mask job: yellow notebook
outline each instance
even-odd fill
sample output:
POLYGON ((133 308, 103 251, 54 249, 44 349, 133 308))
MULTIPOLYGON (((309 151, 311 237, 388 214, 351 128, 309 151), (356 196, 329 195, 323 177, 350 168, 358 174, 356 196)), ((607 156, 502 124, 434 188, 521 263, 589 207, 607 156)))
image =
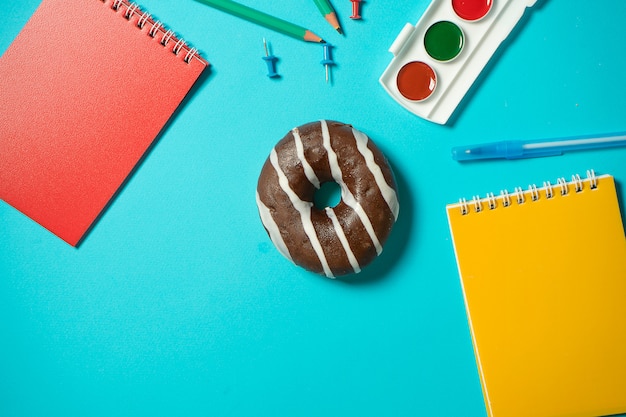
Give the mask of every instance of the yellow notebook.
POLYGON ((494 417, 577 417, 602 416, 626 412, 626 241, 613 177, 608 175, 597 176, 591 171, 584 180, 575 175, 570 182, 560 179, 555 183, 507 192, 448 205, 447 210, 463 290, 470 329, 488 415, 494 417))

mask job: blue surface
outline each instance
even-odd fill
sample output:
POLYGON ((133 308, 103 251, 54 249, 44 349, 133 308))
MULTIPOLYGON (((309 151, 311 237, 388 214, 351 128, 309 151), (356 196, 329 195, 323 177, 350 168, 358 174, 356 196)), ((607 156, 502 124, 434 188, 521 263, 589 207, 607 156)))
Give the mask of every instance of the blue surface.
MULTIPOLYGON (((202 51, 212 65, 210 74, 195 90, 145 160, 78 249, 69 246, 6 204, 0 203, 0 416, 21 416, 447 416, 484 417, 485 413, 444 206, 460 198, 565 177, 591 169, 616 176, 623 213, 626 181, 626 148, 572 153, 552 158, 460 164, 450 159, 451 146, 511 139, 540 139, 626 130, 624 109, 626 54, 623 28, 626 2, 613 0, 592 5, 585 0, 539 2, 492 61, 449 126, 434 125, 407 112, 386 95, 377 80, 392 56, 386 51, 405 23, 416 23, 429 1, 369 1, 362 4, 363 21, 350 21, 351 2, 333 0, 346 35, 341 37, 322 19, 312 1, 274 2, 267 0, 245 3, 310 28, 333 44, 332 85, 325 84, 321 47, 290 38, 190 1, 141 0, 142 5, 202 51), (259 220, 254 196, 258 174, 273 145, 294 126, 323 118, 344 121, 367 133, 385 153, 394 168, 400 188, 400 217, 382 256, 355 278, 334 281, 305 272, 289 263, 273 247, 259 220), (277 58, 278 79, 267 79, 262 40, 265 36, 277 58)), ((0 1, 0 51, 4 51, 38 5, 39 0, 0 1)))

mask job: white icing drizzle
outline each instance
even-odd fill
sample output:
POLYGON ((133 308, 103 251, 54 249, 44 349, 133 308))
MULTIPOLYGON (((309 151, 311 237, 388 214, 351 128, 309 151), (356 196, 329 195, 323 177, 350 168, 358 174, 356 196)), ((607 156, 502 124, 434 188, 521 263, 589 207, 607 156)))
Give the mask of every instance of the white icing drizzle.
POLYGON ((256 193, 256 198, 257 204, 262 222, 268 232, 270 238, 281 254, 293 262, 293 260, 285 243, 281 235, 278 227, 273 218, 269 209, 261 200, 258 191, 256 193))
POLYGON ((331 174, 336 183, 340 185, 341 189, 342 199, 345 203, 355 211, 361 221, 372 241, 379 256, 382 251, 382 246, 377 237, 369 218, 360 204, 354 197, 343 180, 341 168, 338 163, 338 159, 336 154, 332 148, 330 142, 330 135, 327 123, 324 119, 321 122, 321 127, 323 139, 323 145, 328 154, 329 163, 331 170, 331 174))
POLYGON ((271 150, 270 161, 276 172, 279 178, 279 183, 282 189, 288 196, 294 208, 299 212, 304 230, 322 266, 324 272, 327 277, 332 278, 333 274, 329 266, 321 245, 315 231, 311 218, 311 209, 314 203, 301 200, 295 192, 290 187, 287 177, 280 167, 278 161, 278 157, 275 148, 271 150))
POLYGON ((344 197, 344 202, 355 211, 361 221, 372 241, 375 247, 378 256, 382 253, 382 246, 379 241, 369 218, 367 214, 361 205, 354 197, 349 191, 344 197))
POLYGON ((361 272, 360 266, 349 244, 349 243, 333 209, 328 207, 325 209, 327 216, 331 219, 336 233, 345 251, 349 261, 355 273, 361 272))
POLYGON ((292 132, 294 139, 297 152, 297 156, 302 164, 305 174, 308 180, 314 185, 316 189, 320 189, 320 182, 315 173, 313 169, 305 158, 302 140, 301 139, 298 128, 293 128, 292 132))
POLYGON ((365 159, 367 166, 370 171, 374 176, 376 183, 380 190, 382 195, 393 214, 395 220, 397 220, 399 209, 399 204, 397 199, 397 195, 394 189, 388 185, 380 168, 376 163, 372 151, 367 146, 369 138, 363 133, 357 130, 352 129, 356 141, 357 147, 359 151, 365 159))

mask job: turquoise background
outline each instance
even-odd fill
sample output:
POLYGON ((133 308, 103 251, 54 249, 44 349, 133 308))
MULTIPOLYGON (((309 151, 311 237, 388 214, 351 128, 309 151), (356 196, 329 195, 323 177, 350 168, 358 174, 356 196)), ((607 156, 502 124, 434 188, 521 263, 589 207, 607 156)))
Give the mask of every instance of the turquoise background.
MULTIPOLYGON (((141 0, 141 5, 198 48, 213 66, 159 138, 157 143, 78 249, 71 247, 9 206, 0 201, 0 416, 446 416, 485 417, 485 413, 444 206, 461 198, 570 176, 588 170, 615 175, 623 213, 626 176, 626 148, 572 153, 552 158, 460 164, 450 159, 451 146, 509 139, 540 139, 626 130, 626 47, 623 26, 626 2, 617 0, 599 2, 540 0, 495 56, 447 127, 436 125, 414 116, 393 101, 377 82, 392 56, 386 51, 406 22, 415 24, 430 2, 423 0, 368 1, 362 4, 363 21, 350 21, 351 3, 347 0, 332 0, 346 34, 341 37, 322 19, 313 1, 246 0, 246 4, 308 27, 335 45, 331 84, 325 83, 321 47, 281 35, 189 0, 175 1, 141 0), (323 118, 350 123, 370 136, 386 154, 398 179, 401 208, 399 220, 381 257, 357 276, 338 281, 316 276, 292 265, 275 250, 260 222, 254 196, 258 174, 273 145, 293 127, 323 118), (278 59, 279 79, 267 79, 262 40, 265 36, 278 59)), ((0 1, 0 51, 4 51, 39 4, 39 0, 0 1)))

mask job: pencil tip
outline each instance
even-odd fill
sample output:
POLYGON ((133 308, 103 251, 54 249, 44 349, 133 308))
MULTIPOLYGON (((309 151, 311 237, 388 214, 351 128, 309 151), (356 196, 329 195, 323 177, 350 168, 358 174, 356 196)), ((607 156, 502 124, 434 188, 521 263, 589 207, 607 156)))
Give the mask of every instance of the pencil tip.
POLYGON ((322 43, 324 42, 323 39, 314 33, 309 30, 306 30, 302 39, 309 42, 322 43))
POLYGON ((337 27, 336 29, 339 34, 343 35, 343 31, 342 31, 341 27, 337 27))

